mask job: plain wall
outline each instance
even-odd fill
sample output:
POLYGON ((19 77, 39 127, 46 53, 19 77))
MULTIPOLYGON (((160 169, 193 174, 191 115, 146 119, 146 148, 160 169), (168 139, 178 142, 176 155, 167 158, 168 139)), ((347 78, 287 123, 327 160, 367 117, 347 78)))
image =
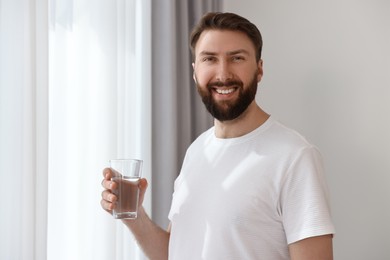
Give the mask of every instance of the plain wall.
POLYGON ((262 32, 264 43, 263 51, 264 69, 264 77, 260 84, 257 98, 258 102, 265 110, 284 123, 302 133, 321 150, 326 167, 327 177, 330 191, 333 217, 336 227, 336 235, 334 239, 334 251, 335 259, 369 260, 379 260, 390 259, 390 52, 390 1, 370 0, 338 0, 316 1, 309 0, 285 1, 245 0, 247 1, 225 0, 224 10, 241 14, 256 24, 262 32))

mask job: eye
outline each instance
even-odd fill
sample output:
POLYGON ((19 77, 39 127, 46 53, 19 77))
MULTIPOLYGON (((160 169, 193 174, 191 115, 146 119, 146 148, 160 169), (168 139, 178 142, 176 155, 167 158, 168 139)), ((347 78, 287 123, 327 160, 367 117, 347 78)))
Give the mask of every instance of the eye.
POLYGON ((202 57, 201 61, 204 62, 215 62, 216 60, 217 59, 213 56, 206 56, 202 57))
POLYGON ((237 62, 245 60, 246 59, 242 56, 232 56, 232 61, 236 61, 237 62))

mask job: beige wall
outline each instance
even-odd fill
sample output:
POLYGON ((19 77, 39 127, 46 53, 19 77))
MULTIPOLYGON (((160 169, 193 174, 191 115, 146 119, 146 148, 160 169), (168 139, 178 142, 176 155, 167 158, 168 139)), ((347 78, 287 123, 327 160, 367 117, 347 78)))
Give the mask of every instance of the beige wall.
POLYGON ((248 0, 244 1, 225 0, 224 9, 243 15, 259 26, 264 38, 263 58, 264 62, 264 77, 259 89, 258 101, 268 112, 286 124, 298 130, 319 147, 322 152, 327 170, 327 177, 331 193, 333 214, 337 232, 334 242, 335 259, 357 260, 376 259, 390 259, 390 66, 390 1, 373 0, 369 1, 343 0, 314 1, 310 0, 283 1, 248 0))

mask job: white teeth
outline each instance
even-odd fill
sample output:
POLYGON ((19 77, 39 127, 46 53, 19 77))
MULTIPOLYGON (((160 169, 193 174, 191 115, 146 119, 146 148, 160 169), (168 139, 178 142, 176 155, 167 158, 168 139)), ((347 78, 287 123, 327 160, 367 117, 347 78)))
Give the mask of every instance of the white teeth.
POLYGON ((216 92, 220 94, 228 94, 233 92, 234 90, 234 88, 230 88, 232 89, 216 89, 216 92))

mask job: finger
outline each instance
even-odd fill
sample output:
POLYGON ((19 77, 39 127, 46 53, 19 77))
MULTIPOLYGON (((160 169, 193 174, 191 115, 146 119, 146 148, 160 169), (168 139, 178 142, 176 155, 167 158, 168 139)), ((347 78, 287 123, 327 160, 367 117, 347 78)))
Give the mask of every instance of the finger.
POLYGON ((118 199, 116 195, 112 193, 108 190, 104 190, 101 195, 103 200, 104 200, 110 203, 114 203, 117 202, 118 199))
POLYGON ((103 177, 108 180, 112 178, 113 174, 111 170, 111 168, 105 168, 103 171, 103 177))
POLYGON ((143 178, 141 178, 139 182, 138 186, 140 189, 141 190, 146 191, 148 184, 147 179, 143 178))
POLYGON ((109 190, 113 190, 117 189, 118 185, 115 181, 103 179, 101 183, 101 184, 105 189, 109 190))
POLYGON ((114 208, 115 205, 112 203, 106 201, 102 199, 101 202, 101 207, 106 211, 111 214, 112 214, 112 212, 114 208))
POLYGON ((118 177, 122 176, 119 172, 112 168, 105 168, 103 171, 103 175, 106 180, 110 179, 114 177, 118 177))
POLYGON ((116 172, 112 171, 114 170, 110 168, 106 168, 103 170, 103 174, 104 178, 101 183, 101 184, 105 189, 109 189, 112 190, 117 188, 117 184, 113 181, 112 180, 113 177, 117 175, 116 172))
POLYGON ((103 209, 112 214, 112 210, 114 209, 116 205, 117 197, 109 191, 105 190, 104 192, 103 190, 101 197, 102 195, 101 205, 103 209))

